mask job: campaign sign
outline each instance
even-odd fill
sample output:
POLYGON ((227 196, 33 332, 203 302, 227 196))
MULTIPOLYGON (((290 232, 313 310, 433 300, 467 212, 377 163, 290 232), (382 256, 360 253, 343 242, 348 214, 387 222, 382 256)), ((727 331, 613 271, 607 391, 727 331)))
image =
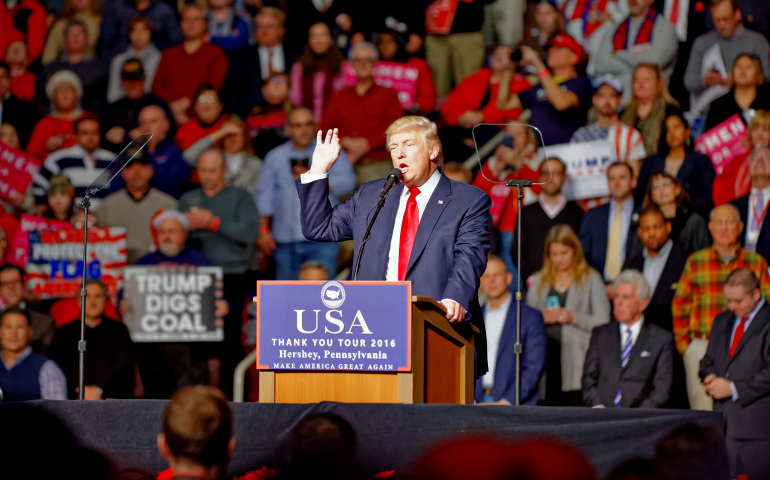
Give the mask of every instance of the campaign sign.
POLYGON ((257 369, 273 370, 346 371, 377 372, 411 372, 411 282, 330 282, 257 282, 257 369))
POLYGON ((33 178, 39 171, 41 167, 41 163, 37 160, 21 151, 12 148, 4 143, 0 142, 0 199, 6 200, 16 204, 20 204, 33 178))
POLYGON ((29 231, 52 230, 60 230, 72 228, 71 223, 37 216, 25 213, 20 216, 20 225, 13 243, 13 250, 9 252, 6 260, 10 263, 26 268, 28 260, 29 244, 29 231))
POLYGON ((224 337, 223 326, 225 320, 215 315, 217 300, 223 298, 223 273, 221 267, 215 266, 159 265, 157 266, 127 266, 124 271, 124 300, 129 304, 129 313, 123 318, 134 342, 191 342, 222 341, 224 337))
POLYGON ((726 120, 720 123, 703 134, 695 141, 694 149, 698 152, 708 155, 713 163, 717 175, 721 174, 726 166, 735 158, 746 153, 747 149, 743 142, 746 136, 746 126, 737 113, 726 120))
MULTIPOLYGON (((378 85, 394 89, 397 92, 400 103, 403 109, 408 110, 413 106, 416 88, 419 71, 417 67, 403 63, 382 61, 378 61, 375 66, 373 73, 374 82, 378 85)), ((356 81, 355 71, 350 63, 346 62, 343 67, 343 72, 346 85, 354 85, 356 81)))
MULTIPOLYGON (((29 249, 27 269, 29 290, 44 299, 77 296, 81 288, 83 265, 83 230, 74 229, 58 230, 29 231, 29 249)), ((123 285, 123 268, 127 265, 126 248, 126 227, 98 227, 88 229, 88 254, 86 268, 87 279, 100 279, 105 285, 108 295, 115 296, 123 285)))
POLYGON ((610 141, 596 141, 556 145, 540 148, 539 153, 541 159, 558 157, 566 166, 568 180, 564 185, 562 190, 568 200, 591 199, 610 195, 606 174, 608 166, 617 161, 615 147, 610 141))

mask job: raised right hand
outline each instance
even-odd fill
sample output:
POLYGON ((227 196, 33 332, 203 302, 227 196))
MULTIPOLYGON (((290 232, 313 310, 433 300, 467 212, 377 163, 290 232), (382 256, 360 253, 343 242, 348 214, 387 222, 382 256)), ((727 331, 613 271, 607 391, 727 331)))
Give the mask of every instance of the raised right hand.
POLYGON ((317 134, 317 142, 313 154, 311 167, 308 173, 312 175, 320 175, 327 174, 333 165, 339 157, 341 150, 341 143, 338 134, 338 129, 328 130, 325 141, 322 140, 322 132, 320 129, 317 134))

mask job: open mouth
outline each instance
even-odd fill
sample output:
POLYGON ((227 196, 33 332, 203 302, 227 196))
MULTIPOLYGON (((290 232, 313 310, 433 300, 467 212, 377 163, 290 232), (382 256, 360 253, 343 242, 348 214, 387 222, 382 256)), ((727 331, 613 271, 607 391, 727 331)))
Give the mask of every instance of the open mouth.
POLYGON ((409 169, 409 168, 405 163, 404 165, 403 163, 399 165, 399 168, 402 174, 402 175, 406 173, 409 169))

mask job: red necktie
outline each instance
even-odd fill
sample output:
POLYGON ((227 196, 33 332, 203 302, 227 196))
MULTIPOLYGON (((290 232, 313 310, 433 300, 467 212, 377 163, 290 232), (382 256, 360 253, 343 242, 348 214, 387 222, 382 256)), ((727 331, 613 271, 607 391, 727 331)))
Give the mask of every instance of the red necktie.
POLYGON ((268 48, 268 78, 273 75, 274 72, 273 67, 273 51, 271 47, 269 50, 268 48))
POLYGON ((678 21, 679 9, 679 0, 673 0, 673 4, 669 21, 676 27, 678 21))
POLYGON ((420 194, 420 190, 415 187, 409 190, 410 196, 408 200, 402 223, 400 235, 399 258, 398 277, 399 281, 405 280, 407 270, 416 234, 419 227, 419 209, 415 198, 420 194))
POLYGON ((736 349, 740 342, 744 334, 744 330, 745 324, 749 317, 742 317, 741 321, 735 331, 733 341, 729 353, 730 358, 732 358, 736 349))

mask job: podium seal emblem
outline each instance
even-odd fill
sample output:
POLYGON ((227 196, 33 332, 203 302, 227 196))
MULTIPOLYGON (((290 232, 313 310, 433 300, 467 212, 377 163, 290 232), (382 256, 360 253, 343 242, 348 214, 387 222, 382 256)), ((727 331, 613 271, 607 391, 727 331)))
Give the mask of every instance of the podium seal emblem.
POLYGON ((321 297, 322 301, 327 308, 334 309, 339 307, 345 302, 345 290, 342 284, 336 281, 329 281, 322 287, 321 297))

